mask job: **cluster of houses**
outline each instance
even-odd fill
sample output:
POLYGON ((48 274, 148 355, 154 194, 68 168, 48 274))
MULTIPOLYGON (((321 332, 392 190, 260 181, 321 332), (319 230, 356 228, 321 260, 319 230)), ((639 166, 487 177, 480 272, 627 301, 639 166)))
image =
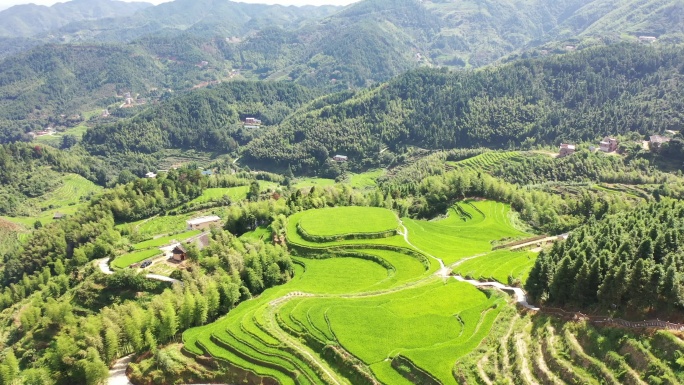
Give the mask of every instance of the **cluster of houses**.
POLYGON ((54 127, 50 126, 43 130, 35 132, 31 132, 30 135, 35 138, 36 137, 44 136, 49 135, 53 135, 56 131, 54 127))
MULTIPOLYGON (((171 260, 179 263, 185 261, 187 258, 187 245, 191 244, 195 244, 199 250, 206 248, 210 242, 210 233, 206 231, 197 236, 187 240, 184 245, 180 243, 176 243, 168 247, 162 248, 162 249, 171 260)), ((221 217, 215 216, 207 216, 196 218, 186 221, 188 231, 189 230, 208 230, 214 227, 221 227, 221 217)))
MULTIPOLYGON (((607 153, 612 153, 617 151, 619 146, 619 141, 615 138, 609 137, 605 137, 599 144, 598 150, 607 153)), ((572 144, 568 144, 562 143, 559 149, 559 153, 558 157, 563 157, 571 155, 576 152, 576 145, 572 144)), ((594 147, 590 147, 591 152, 597 149, 594 147)))
MULTIPOLYGON (((619 141, 615 138, 609 137, 605 137, 599 144, 598 150, 607 153, 612 153, 617 151, 619 146, 619 141)), ((653 151, 659 150, 663 143, 670 142, 671 138, 659 135, 654 135, 649 137, 648 146, 653 151)), ((563 157, 571 155, 576 151, 576 146, 572 144, 561 143, 558 157, 563 157)), ((589 148, 594 152, 594 146, 589 148)))

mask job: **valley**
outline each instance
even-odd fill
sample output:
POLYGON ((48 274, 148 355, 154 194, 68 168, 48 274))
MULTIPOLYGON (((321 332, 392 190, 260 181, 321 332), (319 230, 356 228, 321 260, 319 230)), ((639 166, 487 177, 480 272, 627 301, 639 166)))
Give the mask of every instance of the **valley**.
POLYGON ((74 0, 49 6, 23 4, 0 11, 0 385, 102 385, 113 381, 144 385, 191 384, 421 384, 682 384, 684 380, 684 62, 682 2, 678 0, 463 0, 361 0, 346 6, 249 4, 222 0, 175 0, 156 5, 112 0, 74 0))

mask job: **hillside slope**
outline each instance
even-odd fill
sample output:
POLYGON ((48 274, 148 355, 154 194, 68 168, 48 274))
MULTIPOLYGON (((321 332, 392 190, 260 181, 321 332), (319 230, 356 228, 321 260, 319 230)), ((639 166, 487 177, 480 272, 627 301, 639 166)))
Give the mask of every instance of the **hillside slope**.
POLYGON ((44 34, 76 21, 119 17, 127 17, 139 11, 151 6, 151 4, 142 2, 128 2, 108 0, 73 0, 68 2, 58 3, 50 7, 32 4, 17 5, 0 12, 0 36, 7 37, 29 37, 39 34, 44 34))
POLYGON ((657 49, 640 45, 623 44, 603 47, 541 59, 520 60, 511 64, 474 72, 454 72, 424 69, 410 72, 374 89, 320 100, 286 119, 276 131, 263 135, 247 146, 244 159, 263 165, 317 169, 334 153, 348 154, 356 164, 375 164, 378 160, 377 151, 386 146, 395 151, 410 145, 433 149, 475 147, 505 148, 538 144, 557 145, 560 141, 594 140, 602 136, 635 132, 644 135, 679 129, 683 111, 681 82, 684 71, 681 64, 684 51, 680 49, 657 49))

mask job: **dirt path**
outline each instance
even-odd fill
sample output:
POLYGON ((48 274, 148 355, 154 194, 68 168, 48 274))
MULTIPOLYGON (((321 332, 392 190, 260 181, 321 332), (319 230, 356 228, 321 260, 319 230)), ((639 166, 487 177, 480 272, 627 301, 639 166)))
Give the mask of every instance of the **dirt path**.
POLYGON ((565 383, 561 380, 549 369, 547 364, 542 353, 539 351, 536 359, 537 365, 540 371, 545 374, 550 382, 555 385, 561 385, 565 383))
MULTIPOLYGON (((111 275, 115 272, 111 270, 108 264, 110 258, 106 258, 96 261, 101 272, 107 275, 111 275)), ((146 274, 145 278, 152 280, 174 283, 176 282, 183 283, 179 280, 164 276, 155 274, 146 274)))
POLYGON ((543 244, 552 241, 554 242, 558 240, 558 236, 551 236, 545 238, 525 243, 513 246, 510 249, 511 251, 520 249, 526 247, 538 244, 543 244))
POLYGON ((109 376, 107 381, 107 385, 133 385, 129 380, 126 374, 126 370, 132 358, 132 355, 129 355, 118 360, 115 364, 109 371, 109 376))
POLYGON ((399 217, 398 219, 401 227, 403 231, 398 231, 398 234, 403 236, 404 239, 407 244, 425 255, 437 261, 440 265, 440 270, 437 271, 436 274, 442 277, 448 277, 450 272, 446 267, 442 259, 436 257, 430 254, 425 252, 411 243, 408 238, 408 230, 401 219, 399 217))
POLYGON ((155 215, 155 216, 148 218, 144 220, 135 226, 135 230, 138 231, 141 225, 142 225, 158 217, 159 217, 159 215, 155 215))
POLYGON ((538 311, 539 308, 532 305, 527 302, 527 298, 525 292, 520 288, 508 286, 502 284, 498 282, 482 282, 474 280, 468 280, 457 274, 454 278, 459 281, 469 283, 477 287, 493 287, 500 290, 508 292, 512 292, 515 296, 517 303, 526 308, 531 310, 538 311))
POLYGON ((515 338, 516 342, 516 346, 517 354, 521 359, 520 364, 520 370, 523 378, 526 384, 533 385, 539 385, 539 384, 531 373, 529 363, 527 357, 528 356, 527 343, 523 339, 521 334, 516 334, 515 338))
POLYGON ((493 385, 493 383, 488 376, 485 371, 483 366, 483 362, 488 362, 489 360, 488 354, 485 354, 479 361, 478 359, 477 366, 478 374, 481 380, 487 385, 493 385))

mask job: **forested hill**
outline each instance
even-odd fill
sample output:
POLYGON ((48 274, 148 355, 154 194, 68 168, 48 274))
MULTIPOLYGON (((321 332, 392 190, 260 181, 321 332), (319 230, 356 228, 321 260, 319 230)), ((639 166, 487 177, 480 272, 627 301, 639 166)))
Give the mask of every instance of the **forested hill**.
MULTIPOLYGON (((147 94, 148 90, 166 84, 166 71, 149 55, 145 55, 133 47, 98 45, 79 46, 57 45, 41 46, 21 55, 10 58, 0 62, 0 132, 0 142, 19 140, 31 129, 40 129, 56 118, 61 114, 72 115, 95 109, 100 111, 109 104, 115 103, 126 92, 147 94)), ((185 68, 185 78, 194 76, 191 68, 185 68)), ((167 72, 184 71, 183 67, 175 66, 167 72)))
POLYGON ((558 243, 549 251, 540 254, 526 284, 529 295, 536 300, 542 300, 549 304, 580 307, 597 306, 607 309, 635 310, 639 314, 652 310, 668 311, 684 308, 684 296, 680 273, 684 267, 683 229, 684 207, 680 201, 665 200, 660 202, 642 206, 581 227, 573 232, 567 242, 558 243))
MULTIPOLYGON (((289 7, 240 3, 223 0, 177 0, 156 6, 144 8, 127 17, 75 21, 37 37, 0 37, 0 57, 22 51, 0 63, 0 142, 28 139, 27 132, 45 127, 57 116, 78 114, 119 106, 127 92, 151 102, 161 99, 167 91, 183 91, 234 78, 254 80, 285 80, 330 92, 374 86, 417 67, 440 66, 472 69, 521 52, 523 56, 562 52, 566 44, 575 44, 579 50, 592 45, 624 39, 636 41, 641 34, 657 36, 659 45, 682 41, 684 23, 679 19, 684 12, 681 1, 651 0, 646 1, 580 0, 497 0, 485 4, 475 1, 364 0, 342 9, 337 7, 289 7)), ((0 13, 0 18, 18 12, 13 8, 0 13)), ((83 1, 65 3, 72 7, 82 5, 83 1)), ((41 17, 31 21, 40 29, 41 17)), ((108 5, 117 1, 99 0, 108 5)))
POLYGON ((254 117, 260 119, 264 125, 277 125, 287 116, 314 97, 312 92, 300 86, 287 82, 248 82, 234 81, 174 98, 142 113, 130 119, 125 119, 113 124, 100 125, 88 131, 83 139, 84 146, 92 153, 102 155, 133 152, 151 153, 166 148, 189 148, 226 153, 237 149, 239 144, 244 144, 252 140, 258 129, 245 129, 239 122, 247 117, 254 117))
POLYGON ((594 140, 603 136, 637 132, 643 135, 681 129, 684 116, 684 102, 682 84, 684 72, 684 48, 654 48, 641 45, 620 44, 539 59, 521 60, 510 64, 476 71, 418 70, 410 72, 374 89, 322 100, 312 104, 286 120, 279 127, 255 140, 246 149, 244 159, 264 165, 315 169, 323 164, 330 154, 339 153, 347 154, 358 164, 373 162, 382 145, 395 149, 407 145, 416 145, 427 148, 451 148, 474 147, 506 148, 538 144, 556 145, 562 141, 594 140))

